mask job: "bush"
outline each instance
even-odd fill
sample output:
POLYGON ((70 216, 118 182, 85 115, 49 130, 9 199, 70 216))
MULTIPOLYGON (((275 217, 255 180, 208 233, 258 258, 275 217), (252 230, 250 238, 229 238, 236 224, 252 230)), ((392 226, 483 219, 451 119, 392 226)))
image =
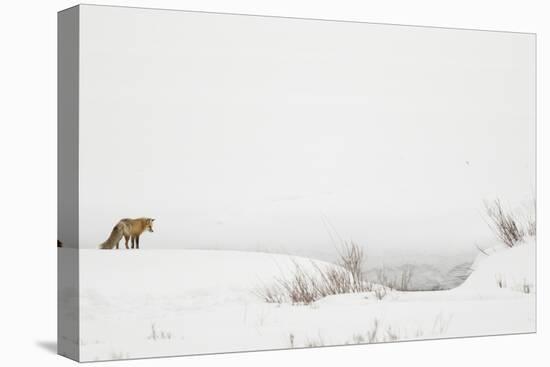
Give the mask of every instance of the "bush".
POLYGON ((274 284, 259 288, 255 293, 269 303, 280 303, 289 302, 295 304, 309 304, 330 295, 371 291, 371 287, 363 278, 364 252, 355 242, 343 243, 338 256, 338 266, 322 266, 311 260, 311 268, 306 267, 298 262, 293 260, 293 276, 277 278, 274 284))
POLYGON ((339 254, 338 264, 345 269, 351 274, 353 282, 353 286, 358 287, 357 291, 363 291, 362 288, 365 282, 363 278, 363 268, 365 260, 364 252, 362 248, 352 241, 348 242, 343 242, 340 249, 339 254))
MULTIPOLYGON (((491 203, 485 202, 486 213, 489 219, 489 225, 499 240, 509 247, 513 247, 523 242, 526 232, 519 223, 518 218, 510 212, 506 212, 503 208, 500 200, 496 199, 491 203)), ((533 231, 535 230, 533 226, 533 231)))

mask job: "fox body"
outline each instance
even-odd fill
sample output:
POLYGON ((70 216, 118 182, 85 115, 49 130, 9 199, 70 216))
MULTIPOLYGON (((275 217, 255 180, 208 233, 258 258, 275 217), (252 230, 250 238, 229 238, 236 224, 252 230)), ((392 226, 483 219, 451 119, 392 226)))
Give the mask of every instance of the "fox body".
POLYGON ((126 248, 129 249, 128 242, 131 241, 131 247, 139 249, 139 239, 141 234, 146 231, 153 232, 153 225, 154 219, 150 218, 139 218, 135 219, 125 218, 119 221, 114 227, 108 239, 99 246, 102 249, 111 249, 115 248, 118 249, 120 240, 124 237, 126 248))

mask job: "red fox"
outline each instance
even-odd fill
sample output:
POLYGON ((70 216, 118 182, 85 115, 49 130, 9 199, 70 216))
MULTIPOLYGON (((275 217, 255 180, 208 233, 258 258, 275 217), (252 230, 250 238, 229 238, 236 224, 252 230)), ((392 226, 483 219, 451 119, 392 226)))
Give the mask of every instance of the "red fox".
POLYGON ((149 218, 139 218, 135 219, 123 218, 114 227, 108 239, 99 246, 102 249, 111 249, 115 248, 118 249, 120 240, 124 237, 125 239, 125 246, 129 250, 128 241, 131 240, 132 248, 139 249, 139 236, 145 231, 153 232, 153 223, 155 219, 149 218))

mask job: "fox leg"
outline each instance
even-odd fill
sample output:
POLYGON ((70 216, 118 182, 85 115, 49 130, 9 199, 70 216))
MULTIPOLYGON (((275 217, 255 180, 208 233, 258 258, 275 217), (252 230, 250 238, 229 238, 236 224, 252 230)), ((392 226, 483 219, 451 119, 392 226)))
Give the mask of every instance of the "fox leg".
POLYGON ((130 238, 129 236, 124 236, 125 240, 125 245, 126 249, 129 249, 128 243, 130 238))
POLYGON ((135 247, 135 237, 133 236, 131 236, 131 248, 134 249, 135 247))
POLYGON ((139 249, 139 236, 140 235, 136 236, 136 249, 139 249))

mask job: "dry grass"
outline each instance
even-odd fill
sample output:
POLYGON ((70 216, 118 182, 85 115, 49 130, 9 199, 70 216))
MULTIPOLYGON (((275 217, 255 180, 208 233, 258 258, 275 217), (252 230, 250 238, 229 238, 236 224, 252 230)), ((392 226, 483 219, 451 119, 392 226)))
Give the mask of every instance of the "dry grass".
POLYGON ((500 274, 496 274, 498 275, 495 275, 495 279, 496 283, 499 288, 506 288, 507 286, 505 278, 500 274))
POLYGON ((531 285, 526 281, 528 280, 524 280, 522 287, 522 289, 523 293, 528 294, 532 293, 531 292, 531 285))
POLYGON ((410 289, 411 281, 414 274, 413 270, 414 268, 411 264, 403 268, 399 276, 389 277, 385 268, 384 267, 377 269, 376 273, 377 279, 377 283, 383 285, 391 290, 404 291, 409 291, 410 289))
POLYGON ((413 274, 413 266, 406 266, 402 271, 400 276, 397 290, 404 291, 408 291, 410 288, 411 281, 413 274))
POLYGON ((380 322, 378 319, 374 319, 372 328, 366 333, 368 342, 370 343, 374 343, 378 341, 378 338, 380 326, 380 322))
POLYGON ((526 219, 526 230, 528 235, 531 236, 536 236, 536 200, 533 199, 529 205, 527 205, 526 212, 527 210, 526 219))
POLYGON ((379 300, 381 300, 385 298, 387 294, 387 289, 386 287, 382 285, 375 288, 374 291, 375 297, 379 300))
POLYGON ((293 333, 291 333, 290 332, 289 337, 290 348, 294 348, 294 343, 295 337, 293 333))
POLYGON ((167 331, 157 329, 156 325, 153 322, 151 325, 151 334, 146 338, 148 339, 156 341, 157 340, 167 340, 172 339, 172 333, 167 331))
POLYGON ((536 236, 536 221, 534 220, 528 220, 527 227, 527 232, 529 236, 536 236))
POLYGON ((317 338, 311 339, 306 339, 305 343, 305 347, 312 348, 316 347, 320 347, 325 346, 325 343, 323 339, 320 334, 319 335, 317 338))
POLYGON ((365 261, 365 255, 363 249, 354 242, 350 241, 351 242, 344 242, 342 243, 338 253, 339 258, 338 263, 341 267, 347 270, 351 275, 353 282, 354 286, 361 287, 365 282, 363 275, 363 268, 365 261))
MULTIPOLYGON (((492 202, 485 202, 486 213, 489 220, 488 224, 499 240, 509 247, 513 247, 523 242, 526 232, 526 231, 520 223, 519 218, 510 211, 505 211, 499 199, 497 199, 492 202)), ((527 228, 527 232, 531 231, 536 233, 535 223, 533 220, 531 229, 527 228)))
POLYGON ((370 284, 363 279, 364 252, 354 241, 342 245, 338 255, 338 266, 321 266, 312 260, 309 267, 293 260, 293 272, 291 276, 276 278, 274 284, 261 287, 254 292, 268 303, 275 303, 310 304, 322 298, 332 295, 348 293, 366 292, 371 290, 370 284))
POLYGON ((382 321, 377 318, 374 319, 370 328, 365 334, 358 333, 354 334, 351 339, 351 342, 355 344, 370 343, 376 343, 393 342, 401 340, 419 339, 426 336, 431 337, 443 336, 447 334, 452 318, 453 317, 440 314, 434 320, 431 330, 420 327, 416 329, 409 330, 383 323, 382 321))

